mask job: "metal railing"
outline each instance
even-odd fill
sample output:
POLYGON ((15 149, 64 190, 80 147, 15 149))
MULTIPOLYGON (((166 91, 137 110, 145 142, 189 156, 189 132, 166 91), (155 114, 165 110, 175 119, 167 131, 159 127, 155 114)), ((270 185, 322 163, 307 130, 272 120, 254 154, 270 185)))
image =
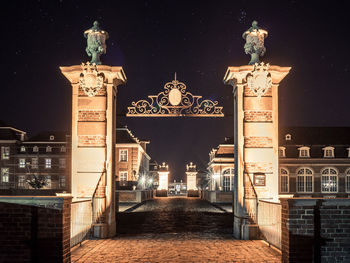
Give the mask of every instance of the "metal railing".
POLYGON ((258 216, 257 216, 260 233, 262 234, 264 239, 269 243, 278 248, 281 249, 281 204, 272 202, 264 201, 260 200, 258 203, 258 216))
POLYGON ((71 247, 72 247, 80 243, 90 236, 90 234, 92 223, 92 204, 91 200, 86 200, 82 201, 78 201, 72 202, 71 207, 71 234, 70 243, 71 247))

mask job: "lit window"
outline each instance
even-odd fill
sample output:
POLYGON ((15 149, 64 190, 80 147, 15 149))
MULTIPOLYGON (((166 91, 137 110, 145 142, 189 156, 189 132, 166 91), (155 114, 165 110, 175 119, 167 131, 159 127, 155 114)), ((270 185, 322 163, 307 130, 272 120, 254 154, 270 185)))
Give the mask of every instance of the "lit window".
POLYGON ((297 192, 313 192, 313 173, 311 169, 307 168, 300 168, 297 172, 297 192))
POLYGON ((61 152, 66 152, 66 147, 65 146, 61 146, 61 152))
POLYGON ((51 146, 47 146, 46 148, 46 152, 52 152, 52 147, 51 146))
POLYGON ((337 172, 335 169, 331 168, 326 168, 321 171, 322 176, 321 183, 321 191, 324 192, 331 192, 333 193, 338 191, 338 179, 337 172))
POLYGON ((350 192, 350 167, 346 172, 346 184, 345 189, 346 187, 346 192, 350 192))
POLYGON ((324 157, 327 158, 333 158, 334 156, 334 147, 328 146, 330 147, 327 147, 323 148, 324 153, 324 157))
POLYGON ((288 170, 284 168, 280 168, 280 175, 281 189, 281 193, 288 193, 289 191, 289 174, 288 170))
POLYGON ((25 162, 25 158, 20 158, 19 161, 19 168, 25 168, 26 166, 25 162))
POLYGON ((38 157, 33 157, 32 160, 31 168, 34 169, 38 169, 38 157))
POLYGON ((59 168, 66 168, 66 159, 64 158, 60 158, 59 161, 59 168))
POLYGON ((285 157, 285 149, 287 148, 283 147, 279 147, 279 157, 285 157))
POLYGON ((299 157, 310 157, 310 148, 308 147, 300 147, 299 149, 298 147, 299 153, 299 157))
POLYGON ((10 147, 6 146, 2 146, 1 149, 1 159, 4 160, 8 160, 10 156, 10 147))
POLYGON ((51 158, 46 158, 45 161, 45 168, 51 168, 51 158))
POLYGON ((291 134, 286 134, 285 136, 285 140, 288 141, 290 141, 292 137, 291 134))
POLYGON ((65 188, 66 186, 66 180, 65 176, 59 176, 59 188, 65 188))
POLYGON ((9 168, 1 168, 1 182, 4 183, 8 183, 9 181, 9 168))
POLYGON ((233 168, 229 168, 229 169, 224 170, 223 175, 223 191, 233 191, 234 174, 234 170, 233 168))
POLYGON ((125 181, 123 182, 127 181, 128 173, 127 171, 123 171, 119 173, 120 175, 120 181, 125 181))
POLYGON ((25 152, 26 150, 25 146, 21 146, 20 148, 20 152, 25 152))
POLYGON ((23 175, 19 176, 18 177, 18 187, 20 188, 24 188, 25 186, 25 176, 23 175))
POLYGON ((350 159, 350 147, 346 149, 348 150, 348 156, 350 159))
POLYGON ((120 156, 119 161, 123 162, 127 162, 128 160, 128 150, 120 150, 120 156))
POLYGON ((54 135, 50 135, 49 139, 51 140, 49 141, 53 141, 55 139, 54 135))
POLYGON ((46 185, 44 185, 48 188, 51 188, 51 176, 45 176, 46 185))
POLYGON ((33 152, 38 152, 39 150, 38 146, 34 146, 33 148, 33 152))

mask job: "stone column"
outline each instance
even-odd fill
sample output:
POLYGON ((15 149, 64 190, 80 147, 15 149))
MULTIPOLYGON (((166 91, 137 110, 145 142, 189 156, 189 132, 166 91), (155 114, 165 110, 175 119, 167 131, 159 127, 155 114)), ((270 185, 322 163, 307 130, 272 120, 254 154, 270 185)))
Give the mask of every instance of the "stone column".
POLYGON ((251 65, 236 67, 229 67, 224 78, 224 84, 233 85, 235 118, 234 129, 235 158, 234 191, 234 234, 235 238, 244 239, 252 239, 258 234, 256 222, 257 208, 256 204, 258 200, 268 200, 278 202, 278 87, 280 82, 289 72, 291 68, 287 67, 271 66, 262 64, 251 65))
POLYGON ((88 64, 78 65, 67 67, 60 67, 62 73, 70 82, 72 86, 72 150, 71 157, 72 165, 71 178, 72 184, 71 189, 73 200, 92 199, 94 210, 94 235, 101 238, 110 237, 115 235, 115 191, 114 168, 115 157, 116 102, 117 86, 126 83, 126 77, 122 67, 115 67, 103 65, 96 66, 88 64))

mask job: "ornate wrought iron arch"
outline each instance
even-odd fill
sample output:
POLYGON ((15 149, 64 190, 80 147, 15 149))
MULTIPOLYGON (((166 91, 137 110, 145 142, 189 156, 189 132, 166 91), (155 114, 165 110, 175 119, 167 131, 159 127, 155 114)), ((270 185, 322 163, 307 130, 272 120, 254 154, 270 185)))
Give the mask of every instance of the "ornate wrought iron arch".
POLYGON ((224 117, 223 111, 223 107, 219 106, 217 101, 213 101, 209 99, 203 100, 202 96, 194 95, 186 90, 186 86, 183 82, 179 82, 176 78, 176 72, 174 81, 169 82, 164 85, 164 90, 156 95, 149 95, 150 101, 146 100, 140 100, 136 102, 132 102, 132 106, 128 107, 127 117, 224 117))

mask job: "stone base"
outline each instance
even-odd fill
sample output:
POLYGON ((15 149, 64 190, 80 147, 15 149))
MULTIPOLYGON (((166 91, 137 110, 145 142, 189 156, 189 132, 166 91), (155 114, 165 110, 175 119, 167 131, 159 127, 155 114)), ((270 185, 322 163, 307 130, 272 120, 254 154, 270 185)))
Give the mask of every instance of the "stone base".
POLYGON ((108 238, 108 225, 104 223, 102 224, 93 224, 92 228, 93 230, 93 236, 96 238, 100 238, 105 239, 103 238, 108 238))
POLYGON ((167 197, 168 195, 168 191, 166 190, 156 190, 156 197, 167 197))
POLYGON ((199 197, 199 190, 188 190, 187 192, 187 196, 190 197, 199 197))
POLYGON ((248 222, 247 221, 246 219, 242 219, 237 217, 234 217, 233 232, 234 238, 244 240, 255 240, 259 239, 259 228, 257 224, 252 224, 248 222))

